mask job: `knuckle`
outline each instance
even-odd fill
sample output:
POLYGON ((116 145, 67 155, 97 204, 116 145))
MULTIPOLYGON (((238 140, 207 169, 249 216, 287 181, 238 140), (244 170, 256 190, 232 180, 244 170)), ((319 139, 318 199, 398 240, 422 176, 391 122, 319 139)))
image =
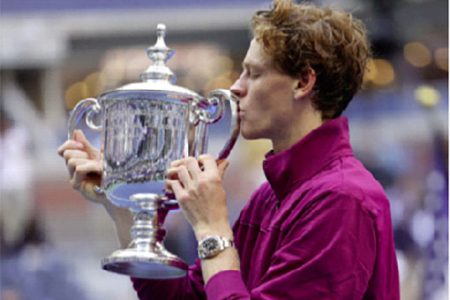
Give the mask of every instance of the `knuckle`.
POLYGON ((202 177, 204 178, 199 178, 197 182, 197 186, 200 191, 204 191, 208 189, 211 185, 212 184, 217 183, 209 177, 202 177))
POLYGON ((79 174, 82 174, 87 169, 86 166, 80 165, 76 165, 74 169, 74 174, 77 174, 77 176, 82 176, 79 174))
POLYGON ((69 158, 67 161, 67 165, 72 168, 75 168, 77 164, 76 161, 77 160, 73 158, 69 158))
POLYGON ((177 172, 178 174, 182 172, 187 172, 187 167, 184 165, 179 166, 177 168, 177 172))
POLYGON ((170 165, 170 166, 174 168, 175 167, 179 164, 181 160, 175 160, 171 162, 170 165))
POLYGON ((188 163, 193 163, 197 161, 194 157, 190 156, 186 158, 185 157, 185 162, 188 163))
POLYGON ((208 185, 209 184, 208 179, 207 177, 202 177, 198 178, 198 179, 197 183, 200 189, 201 188, 202 188, 208 185))
POLYGON ((181 193, 177 198, 177 199, 180 203, 184 203, 190 200, 190 197, 188 193, 181 193))
POLYGON ((63 158, 67 160, 71 158, 71 155, 72 151, 70 150, 64 150, 62 154, 63 157, 65 157, 63 158))
POLYGON ((215 184, 220 183, 222 182, 220 181, 222 181, 220 176, 217 174, 213 174, 215 175, 211 175, 210 174, 209 179, 208 181, 215 184))
POLYGON ((188 186, 187 193, 188 195, 193 196, 197 195, 197 190, 194 186, 190 186, 189 188, 188 186))
POLYGON ((210 154, 203 154, 198 157, 203 160, 213 159, 213 156, 210 154))

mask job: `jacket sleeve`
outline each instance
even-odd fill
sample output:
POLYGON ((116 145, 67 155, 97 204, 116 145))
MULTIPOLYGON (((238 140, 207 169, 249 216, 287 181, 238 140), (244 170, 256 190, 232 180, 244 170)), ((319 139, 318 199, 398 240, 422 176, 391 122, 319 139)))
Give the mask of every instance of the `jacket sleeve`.
POLYGON ((334 299, 345 300, 362 299, 367 288, 373 268, 376 254, 376 232, 371 214, 362 207, 360 201, 349 196, 335 193, 316 199, 299 212, 288 218, 281 229, 282 233, 278 248, 271 259, 267 271, 258 284, 249 291, 243 282, 239 271, 222 271, 211 278, 206 286, 206 293, 209 300, 234 299, 284 299, 307 300, 334 299))
POLYGON ((186 277, 177 279, 161 280, 154 280, 131 278, 135 290, 140 300, 157 300, 161 299, 168 300, 202 300, 206 298, 199 259, 197 260, 194 265, 190 266, 186 277))

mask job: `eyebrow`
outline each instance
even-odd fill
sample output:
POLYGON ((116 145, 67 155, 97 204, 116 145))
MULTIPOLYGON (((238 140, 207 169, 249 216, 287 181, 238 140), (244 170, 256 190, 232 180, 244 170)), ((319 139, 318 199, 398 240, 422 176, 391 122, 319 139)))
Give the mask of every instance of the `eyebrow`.
POLYGON ((259 68, 259 69, 263 67, 262 65, 259 65, 255 63, 249 62, 244 62, 246 61, 242 62, 241 66, 243 69, 254 68, 259 68))

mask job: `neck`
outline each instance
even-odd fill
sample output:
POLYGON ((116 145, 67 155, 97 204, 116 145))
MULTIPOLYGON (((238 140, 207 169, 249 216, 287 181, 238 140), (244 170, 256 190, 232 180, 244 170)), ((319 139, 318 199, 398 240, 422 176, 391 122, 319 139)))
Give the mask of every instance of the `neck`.
POLYGON ((296 119, 297 120, 289 129, 284 131, 285 134, 281 134, 276 137, 271 139, 274 153, 277 153, 288 149, 302 139, 312 131, 321 126, 324 122, 320 112, 310 107, 309 109, 301 110, 296 119))

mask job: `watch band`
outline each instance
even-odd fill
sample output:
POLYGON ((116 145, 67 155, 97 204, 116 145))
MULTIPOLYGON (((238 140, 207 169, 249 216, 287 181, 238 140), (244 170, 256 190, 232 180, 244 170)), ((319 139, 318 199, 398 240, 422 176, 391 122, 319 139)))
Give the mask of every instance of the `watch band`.
POLYGON ((234 243, 232 239, 227 238, 219 236, 208 236, 199 241, 198 247, 198 255, 200 259, 206 259, 211 258, 216 256, 227 248, 234 247, 234 243))

